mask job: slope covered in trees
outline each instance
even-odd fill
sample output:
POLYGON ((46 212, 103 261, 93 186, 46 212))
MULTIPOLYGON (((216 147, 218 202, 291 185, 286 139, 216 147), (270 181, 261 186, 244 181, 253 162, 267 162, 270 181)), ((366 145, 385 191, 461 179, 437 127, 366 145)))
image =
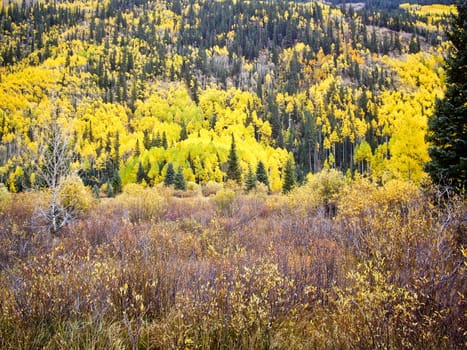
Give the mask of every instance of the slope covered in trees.
POLYGON ((12 192, 34 186, 35 175, 29 154, 36 151, 41 128, 54 115, 69 133, 74 155, 72 169, 78 171, 86 185, 104 190, 115 181, 125 184, 141 180, 150 185, 163 181, 169 163, 181 168, 186 181, 204 184, 210 181, 227 181, 228 159, 231 135, 235 137, 242 179, 261 161, 266 169, 272 191, 281 190, 287 160, 293 157, 298 182, 309 172, 317 172, 323 168, 337 168, 343 172, 368 174, 382 183, 396 177, 418 182, 424 177, 423 165, 428 159, 425 137, 427 116, 431 114, 435 97, 443 94, 441 62, 443 49, 436 46, 444 41, 443 27, 447 22, 449 7, 438 13, 401 7, 397 9, 397 17, 386 18, 378 6, 358 8, 326 5, 320 2, 183 0, 177 1, 91 1, 11 2, 1 8, 0 73, 0 179, 12 192))
MULTIPOLYGON (((458 33, 462 22, 450 22, 452 7, 430 4, 422 6, 389 1, 367 1, 357 4, 328 4, 318 1, 174 0, 34 1, 4 2, 0 12, 0 349, 459 349, 467 344, 465 324, 466 256, 466 203, 464 197, 445 193, 425 181, 424 165, 433 157, 427 169, 436 175, 446 171, 436 155, 454 148, 461 151, 464 141, 456 129, 451 143, 446 112, 462 126, 464 106, 461 85, 464 56, 450 55, 451 68, 443 63, 443 56, 462 47, 456 33, 452 45, 445 41, 445 27, 458 33)), ((455 171, 465 169, 465 158, 454 153, 455 171)))

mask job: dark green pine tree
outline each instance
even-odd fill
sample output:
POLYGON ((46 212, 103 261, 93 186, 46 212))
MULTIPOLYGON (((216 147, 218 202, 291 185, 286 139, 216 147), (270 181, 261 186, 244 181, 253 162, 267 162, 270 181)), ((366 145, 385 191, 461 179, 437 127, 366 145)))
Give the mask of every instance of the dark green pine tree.
POLYGON ((115 168, 114 171, 111 181, 112 188, 115 195, 121 193, 123 189, 122 181, 119 173, 118 169, 115 168))
POLYGON ((140 184, 146 179, 146 173, 141 162, 139 162, 138 168, 136 176, 136 181, 139 185, 140 184))
POLYGON ((294 165, 292 158, 289 158, 286 164, 284 171, 284 178, 282 190, 283 193, 287 193, 291 191, 295 186, 296 182, 295 172, 294 165))
POLYGON ((149 134, 149 130, 144 130, 143 133, 143 145, 146 150, 149 150, 151 147, 151 139, 149 134))
POLYGON ((118 171, 120 164, 120 139, 119 132, 117 132, 115 137, 114 146, 114 164, 118 171))
POLYGON ((187 130, 185 122, 183 122, 181 126, 180 139, 182 141, 187 139, 188 137, 187 130))
POLYGON ((99 198, 100 196, 100 192, 99 187, 95 184, 92 188, 92 192, 95 198, 99 198))
POLYGON ((115 193, 112 185, 109 180, 109 182, 107 182, 106 196, 109 198, 111 198, 115 196, 115 193))
POLYGON ((181 190, 186 191, 187 187, 185 179, 183 173, 182 167, 180 166, 179 166, 175 175, 174 180, 174 188, 177 190, 181 190))
POLYGON ((467 61, 467 7, 465 3, 457 6, 458 15, 454 17, 452 28, 448 36, 452 43, 453 47, 449 56, 446 60, 447 84, 447 90, 444 98, 436 102, 434 114, 428 121, 429 129, 426 140, 430 143, 429 152, 432 160, 426 165, 426 169, 434 182, 443 186, 447 186, 459 193, 464 193, 467 186, 467 97, 467 77, 466 73, 467 61))
POLYGON ((162 142, 161 140, 162 146, 165 150, 166 149, 168 148, 168 144, 166 132, 164 131, 162 135, 162 142))
POLYGON ((135 158, 139 157, 141 154, 139 139, 137 139, 136 142, 135 150, 134 155, 135 158))
POLYGON ((173 164, 174 163, 170 162, 167 167, 166 174, 164 180, 164 185, 167 186, 174 184, 175 180, 175 173, 174 169, 173 164))
POLYGON ((256 178, 258 182, 262 183, 267 186, 268 189, 269 187, 269 182, 267 174, 264 163, 261 161, 259 161, 257 165, 256 172, 256 178))
POLYGON ((240 184, 242 180, 241 171, 239 163, 238 156, 236 150, 236 146, 234 136, 232 133, 232 139, 231 146, 227 162, 227 178, 228 180, 232 180, 240 184))
POLYGON ((257 180, 256 176, 252 170, 251 165, 249 165, 248 170, 245 181, 245 189, 248 193, 249 192, 255 188, 256 188, 257 180))

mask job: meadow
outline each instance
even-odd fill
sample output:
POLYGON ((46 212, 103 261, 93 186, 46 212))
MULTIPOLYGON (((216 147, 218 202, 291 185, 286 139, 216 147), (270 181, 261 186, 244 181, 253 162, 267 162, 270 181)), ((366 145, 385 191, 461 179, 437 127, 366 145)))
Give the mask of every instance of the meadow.
POLYGON ((61 197, 74 211, 75 219, 55 234, 49 232, 37 209, 48 204, 47 192, 26 192, 15 194, 0 189, 0 348, 5 349, 462 349, 466 344, 465 314, 466 266, 466 201, 427 186, 416 187, 400 180, 377 186, 365 179, 347 180, 336 172, 325 171, 310 178, 307 184, 287 194, 268 194, 264 187, 248 193, 233 185, 199 187, 183 192, 164 187, 145 188, 134 184, 125 187, 123 193, 114 198, 94 199, 89 190, 83 186, 79 195, 61 197))

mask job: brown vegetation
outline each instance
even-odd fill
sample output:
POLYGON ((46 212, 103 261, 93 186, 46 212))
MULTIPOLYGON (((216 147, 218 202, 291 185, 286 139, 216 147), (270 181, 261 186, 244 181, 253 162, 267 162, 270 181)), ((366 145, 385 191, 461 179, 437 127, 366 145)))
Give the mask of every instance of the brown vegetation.
POLYGON ((328 199, 314 196, 305 204, 307 188, 298 188, 287 196, 247 195, 222 188, 214 197, 177 198, 156 188, 146 189, 133 185, 114 199, 102 200, 54 237, 47 236, 35 226, 34 207, 38 200, 38 193, 2 194, 0 201, 0 349, 123 349, 380 349, 456 349, 466 345, 465 325, 466 255, 465 241, 466 205, 464 200, 451 200, 448 204, 433 206, 431 196, 401 182, 380 188, 359 179, 331 197, 337 203, 337 216, 330 218, 323 209, 328 199))

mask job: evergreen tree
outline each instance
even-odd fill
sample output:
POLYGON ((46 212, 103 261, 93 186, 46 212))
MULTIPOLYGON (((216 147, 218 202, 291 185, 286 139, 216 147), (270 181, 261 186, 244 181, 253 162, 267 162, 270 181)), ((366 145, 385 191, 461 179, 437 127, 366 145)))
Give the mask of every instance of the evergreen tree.
POLYGON ((185 191, 187 188, 186 183, 181 166, 179 166, 174 178, 174 188, 177 190, 181 190, 185 191))
POLYGON ((419 39, 417 35, 413 34, 410 41, 409 46, 409 53, 413 54, 414 53, 418 53, 420 50, 420 43, 419 39))
POLYGON ((252 170, 251 165, 249 165, 248 170, 245 181, 245 188, 247 192, 251 191, 252 189, 256 188, 257 180, 256 176, 255 175, 252 170))
POLYGON ((261 183, 262 183, 268 187, 269 189, 269 182, 266 170, 263 162, 261 161, 259 161, 257 165, 256 174, 256 180, 261 183))
POLYGON ((136 176, 136 181, 139 185, 140 184, 146 179, 146 173, 141 162, 139 162, 138 168, 136 176))
POLYGON ((149 132, 148 130, 144 130, 143 133, 143 145, 146 150, 149 150, 151 147, 151 141, 150 137, 149 132))
POLYGON ((296 182, 295 171, 293 162, 292 158, 289 158, 286 164, 284 171, 284 180, 282 190, 283 193, 287 193, 291 191, 295 186, 296 182))
POLYGON ((100 196, 100 191, 98 186, 96 185, 95 184, 92 188, 92 192, 95 198, 99 198, 100 196))
POLYGON ((180 139, 182 141, 187 139, 188 137, 186 126, 185 122, 183 122, 181 126, 180 139))
POLYGON ((111 183, 113 190, 114 194, 117 194, 122 192, 123 188, 122 182, 118 169, 114 169, 114 172, 112 178, 111 183))
POLYGON ((136 143, 134 155, 135 158, 139 157, 141 154, 140 146, 139 142, 139 138, 138 140, 137 138, 136 143))
POLYGON ((120 163, 120 137, 119 132, 117 132, 115 137, 114 146, 114 165, 117 170, 119 169, 120 163))
POLYGON ((448 87, 444 98, 437 101, 434 114, 429 120, 429 131, 427 135, 427 141, 431 144, 429 151, 431 159, 426 168, 434 182, 451 188, 459 192, 464 192, 467 185, 467 128, 466 124, 467 118, 467 77, 465 69, 467 65, 467 4, 457 6, 458 14, 454 19, 451 31, 448 35, 454 47, 446 61, 447 81, 448 87))
POLYGON ((164 185, 167 186, 174 184, 175 180, 175 173, 174 169, 173 164, 174 163, 170 162, 167 167, 166 174, 164 180, 164 185))
POLYGON ((162 146, 165 150, 166 149, 168 148, 168 144, 166 132, 164 131, 162 135, 162 146))
POLYGON ((236 152, 236 146, 234 136, 232 133, 232 139, 231 146, 227 162, 227 179, 235 181, 239 184, 241 183, 241 171, 239 163, 238 156, 236 152))
POLYGON ((109 181, 107 184, 106 196, 110 198, 114 197, 115 195, 113 187, 111 183, 109 181))

